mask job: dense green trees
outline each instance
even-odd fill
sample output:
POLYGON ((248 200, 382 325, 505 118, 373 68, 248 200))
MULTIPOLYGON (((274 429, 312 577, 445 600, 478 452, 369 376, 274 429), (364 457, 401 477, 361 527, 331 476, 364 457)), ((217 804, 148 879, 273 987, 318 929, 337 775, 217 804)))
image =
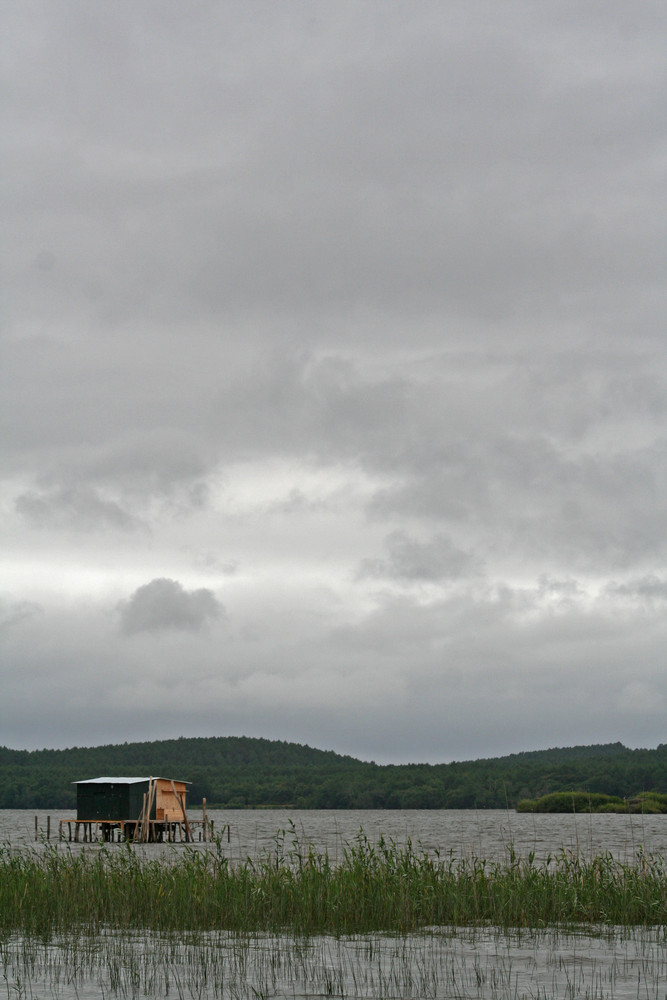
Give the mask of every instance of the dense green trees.
POLYGON ((667 793, 667 743, 653 750, 627 750, 621 743, 530 752, 500 758, 435 765, 419 764, 382 766, 296 744, 261 739, 223 737, 163 741, 60 750, 22 751, 0 748, 0 808, 75 808, 75 781, 103 775, 161 775, 191 781, 189 801, 196 805, 205 796, 209 804, 231 808, 276 806, 294 808, 515 808, 520 799, 536 799, 553 792, 586 792, 630 798, 640 792, 667 793))

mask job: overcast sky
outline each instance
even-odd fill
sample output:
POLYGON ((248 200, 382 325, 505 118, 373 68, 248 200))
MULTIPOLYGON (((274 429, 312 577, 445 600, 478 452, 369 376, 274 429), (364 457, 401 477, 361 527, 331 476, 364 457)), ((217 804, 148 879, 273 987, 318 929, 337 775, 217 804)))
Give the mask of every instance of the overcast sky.
POLYGON ((662 0, 464 0, 62 0, 26 0, 2 5, 3 157, 2 527, 0 745, 30 749, 190 736, 249 735, 300 742, 382 762, 468 759, 546 747, 617 741, 651 748, 667 738, 667 346, 666 341, 667 11, 662 0))

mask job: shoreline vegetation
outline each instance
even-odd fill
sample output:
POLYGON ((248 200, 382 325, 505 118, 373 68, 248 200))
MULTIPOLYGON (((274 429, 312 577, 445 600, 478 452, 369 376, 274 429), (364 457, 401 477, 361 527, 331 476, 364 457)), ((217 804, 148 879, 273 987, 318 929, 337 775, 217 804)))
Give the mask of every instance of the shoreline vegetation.
POLYGON ((302 935, 344 935, 379 931, 403 934, 438 926, 526 928, 585 926, 659 926, 667 923, 667 867, 663 858, 638 852, 633 863, 620 863, 605 853, 586 861, 565 851, 536 864, 533 854, 520 859, 510 845, 503 863, 474 858, 460 859, 417 851, 409 841, 404 848, 383 839, 372 845, 362 831, 346 848, 342 861, 332 865, 327 854, 301 844, 293 827, 276 835, 274 848, 259 859, 232 865, 223 853, 221 842, 201 852, 190 848, 149 859, 129 847, 85 849, 78 853, 46 844, 41 851, 0 848, 0 937, 14 933, 43 938, 62 933, 94 934, 102 930, 175 932, 228 931, 237 933, 286 932, 302 935))
POLYGON ((667 796, 652 792, 640 793, 630 798, 625 799, 618 796, 567 791, 569 792, 555 792, 536 799, 524 799, 517 802, 516 811, 526 813, 573 813, 658 814, 667 814, 667 796))
POLYGON ((667 795, 667 743, 652 749, 629 749, 620 743, 523 752, 505 757, 439 764, 383 765, 293 743, 246 737, 181 738, 177 739, 84 748, 30 751, 0 747, 0 809, 74 809, 77 801, 74 782, 104 775, 144 776, 166 774, 189 782, 188 802, 191 808, 206 798, 209 808, 362 809, 515 809, 520 801, 537 801, 557 791, 568 796, 566 811, 572 811, 571 795, 580 793, 590 798, 600 795, 631 801, 638 792, 655 793, 645 812, 657 796, 667 795))

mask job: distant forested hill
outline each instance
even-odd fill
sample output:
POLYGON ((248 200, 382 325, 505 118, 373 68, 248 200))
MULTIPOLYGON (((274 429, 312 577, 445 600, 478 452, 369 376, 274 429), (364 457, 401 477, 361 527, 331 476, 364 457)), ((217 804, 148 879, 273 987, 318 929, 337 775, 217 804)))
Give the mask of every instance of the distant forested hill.
POLYGON ((60 750, 22 751, 0 748, 0 808, 75 808, 74 781, 99 776, 168 776, 192 782, 189 801, 193 806, 206 797, 210 806, 219 805, 226 808, 274 806, 296 808, 514 808, 520 799, 536 799, 552 792, 571 790, 630 797, 644 791, 667 793, 667 743, 652 750, 630 750, 619 743, 530 752, 499 758, 442 764, 380 765, 292 743, 242 737, 180 739, 60 750))

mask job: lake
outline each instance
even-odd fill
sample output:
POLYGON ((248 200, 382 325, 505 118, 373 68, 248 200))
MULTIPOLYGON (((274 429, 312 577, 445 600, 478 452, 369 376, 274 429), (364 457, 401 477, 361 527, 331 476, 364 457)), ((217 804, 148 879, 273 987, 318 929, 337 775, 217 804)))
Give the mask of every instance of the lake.
MULTIPOLYGON (((552 1000, 667 1000, 667 944, 664 927, 556 929, 505 932, 491 927, 472 929, 440 927, 405 936, 370 934, 341 937, 256 934, 241 936, 218 932, 178 936, 111 931, 94 939, 83 936, 40 943, 12 935, 0 941, 0 997, 33 997, 42 1000, 89 1000, 93 998, 190 997, 238 1000, 314 1000, 322 997, 408 1000, 462 998, 469 1000, 552 1000)), ((209 810, 225 854, 234 861, 276 850, 277 838, 288 851, 294 838, 337 860, 362 829, 372 843, 382 836, 401 845, 410 839, 417 848, 446 855, 504 860, 511 844, 522 857, 534 853, 537 862, 562 851, 588 856, 608 852, 622 862, 632 862, 640 847, 647 853, 667 855, 667 816, 555 814, 537 815, 497 811, 347 811, 245 810, 222 812, 209 810)), ((43 850, 43 840, 34 842, 34 816, 43 838, 49 814, 54 844, 60 818, 72 818, 72 812, 0 810, 0 841, 18 849, 43 850)), ((145 845, 136 849, 149 856, 183 849, 178 845, 145 845)), ((97 850, 96 845, 64 845, 62 850, 97 850)))
MULTIPOLYGON (((564 850, 586 857, 606 852, 623 862, 632 861, 640 845, 647 853, 667 855, 667 815, 579 814, 532 814, 493 810, 233 810, 226 811, 208 810, 208 817, 214 821, 216 832, 222 834, 222 850, 233 860, 255 857, 274 848, 278 830, 288 831, 285 841, 288 847, 295 833, 302 845, 311 843, 319 852, 328 851, 332 861, 340 858, 345 847, 362 830, 372 843, 382 836, 403 846, 410 838, 414 845, 426 851, 463 857, 475 856, 489 860, 503 860, 511 843, 517 854, 527 857, 532 851, 539 862, 564 850)), ((52 841, 57 839, 59 819, 74 817, 74 811, 0 810, 0 843, 35 844, 34 821, 37 815, 40 837, 46 833, 47 816, 51 816, 52 841)), ((191 819, 201 818, 201 811, 192 808, 187 811, 191 819)), ((155 851, 172 847, 152 845, 141 850, 155 851)))

